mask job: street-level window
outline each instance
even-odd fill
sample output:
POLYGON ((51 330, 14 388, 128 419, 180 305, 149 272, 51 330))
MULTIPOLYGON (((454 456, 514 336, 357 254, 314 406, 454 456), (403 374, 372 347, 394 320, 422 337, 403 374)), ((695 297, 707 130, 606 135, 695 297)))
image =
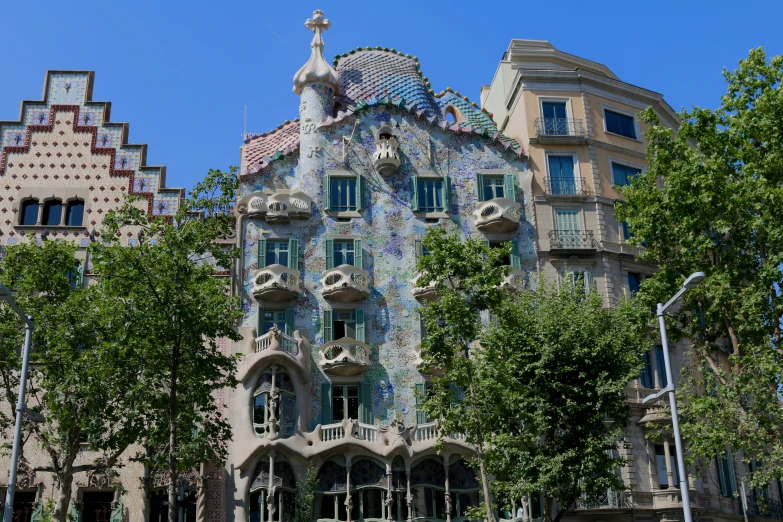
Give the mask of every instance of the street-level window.
POLYGON ((637 138, 634 118, 631 116, 610 110, 605 109, 606 130, 609 132, 630 138, 635 139, 637 138))

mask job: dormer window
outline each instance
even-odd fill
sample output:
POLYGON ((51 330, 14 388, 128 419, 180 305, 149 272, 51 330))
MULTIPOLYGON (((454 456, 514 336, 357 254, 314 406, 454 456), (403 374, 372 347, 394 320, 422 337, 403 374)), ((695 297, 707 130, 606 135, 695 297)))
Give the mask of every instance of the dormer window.
POLYGON ((46 226, 56 226, 61 224, 62 214, 62 207, 63 209, 62 201, 58 199, 54 199, 45 202, 43 210, 42 220, 42 224, 46 226))
POLYGON ((29 199, 22 202, 21 209, 21 215, 20 224, 24 226, 34 226, 38 223, 39 205, 39 201, 36 199, 29 199))

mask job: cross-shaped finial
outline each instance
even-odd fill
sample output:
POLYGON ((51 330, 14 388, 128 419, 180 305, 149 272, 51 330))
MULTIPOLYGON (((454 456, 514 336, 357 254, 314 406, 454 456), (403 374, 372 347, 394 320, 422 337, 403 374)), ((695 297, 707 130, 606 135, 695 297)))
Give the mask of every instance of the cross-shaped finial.
POLYGON ((329 20, 324 17, 322 10, 314 10, 312 19, 306 19, 305 26, 312 31, 319 33, 329 29, 331 25, 329 20))

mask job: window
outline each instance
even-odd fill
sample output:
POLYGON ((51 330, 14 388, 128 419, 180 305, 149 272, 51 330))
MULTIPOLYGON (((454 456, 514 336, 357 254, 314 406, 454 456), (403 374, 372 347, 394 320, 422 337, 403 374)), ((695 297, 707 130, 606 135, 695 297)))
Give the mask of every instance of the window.
POLYGON ((266 334, 274 325, 282 332, 287 335, 292 336, 295 328, 295 308, 287 308, 284 310, 267 310, 263 307, 259 307, 258 314, 258 336, 266 334))
POLYGON ((631 239, 633 235, 630 230, 629 224, 627 222, 623 221, 621 224, 623 240, 627 241, 631 239))
POLYGON ((364 180, 360 177, 338 177, 327 175, 324 178, 324 209, 328 211, 339 212, 357 212, 361 211, 363 207, 364 191, 364 180))
MULTIPOLYGON (((357 521, 376 521, 397 520, 404 509, 394 509, 394 502, 386 502, 389 494, 386 467, 370 459, 364 458, 352 461, 350 483, 351 507, 351 519, 357 521)), ((340 462, 328 461, 319 471, 314 505, 317 520, 326 521, 343 521, 347 519, 345 503, 348 492, 347 475, 345 468, 340 462)), ((391 495, 399 497, 404 493, 405 483, 399 479, 392 488, 391 495)), ((397 472, 398 478, 404 477, 403 473, 397 472)), ((402 521, 407 519, 402 514, 402 521)))
POLYGON ((249 522, 266 522, 270 519, 275 522, 291 522, 295 519, 296 505, 296 480, 293 472, 288 462, 284 460, 282 456, 275 456, 269 455, 261 458, 254 473, 254 478, 250 487, 249 522), (272 486, 273 496, 270 500, 270 482, 272 486))
POLYGON ((56 199, 47 201, 44 204, 42 219, 42 224, 48 226, 56 226, 61 224, 63 206, 61 201, 56 199))
POLYGON ((634 118, 630 116, 606 109, 605 110, 606 131, 633 139, 637 138, 634 118))
POLYGON ((430 252, 422 240, 416 238, 415 243, 415 249, 417 260, 430 254, 430 252))
POLYGON ((325 241, 326 251, 326 269, 330 270, 342 265, 350 265, 360 269, 363 268, 362 239, 328 239, 325 241))
POLYGON ((84 208, 84 202, 81 200, 73 200, 68 202, 66 209, 66 215, 65 224, 68 226, 82 226, 83 222, 84 208))
POLYGON ((521 270, 521 257, 519 253, 518 241, 486 241, 486 245, 491 248, 499 248, 507 243, 511 243, 511 251, 508 257, 504 257, 502 261, 503 265, 508 265, 512 267, 512 269, 521 270))
POLYGON ((38 223, 39 203, 37 199, 29 199, 22 202, 21 209, 21 215, 20 224, 26 226, 34 226, 38 223))
POLYGON ((476 176, 477 180, 478 196, 479 201, 487 201, 498 198, 504 198, 512 200, 516 200, 515 174, 492 175, 479 173, 476 176))
POLYGON ((353 419, 366 424, 373 424, 372 403, 372 396, 369 383, 347 384, 339 384, 324 382, 322 386, 322 396, 321 400, 322 410, 322 425, 340 422, 346 419, 353 419))
MULTIPOLYGON (((150 511, 149 522, 167 522, 168 518, 168 493, 166 489, 159 488, 152 491, 150 498, 150 511)), ((178 495, 179 506, 183 508, 178 517, 178 522, 195 522, 196 518, 196 504, 197 500, 195 490, 188 488, 180 488, 178 495)))
POLYGON ((630 295, 633 296, 637 294, 640 288, 642 277, 640 273, 628 272, 628 284, 630 295))
POLYGON ((640 383, 642 387, 651 389, 654 388, 653 375, 653 366, 652 368, 650 353, 646 352, 642 354, 643 361, 643 365, 640 371, 640 383))
MULTIPOLYGON (((422 425, 428 423, 426 412, 421 409, 423 401, 422 400, 425 396, 429 396, 432 392, 431 384, 426 382, 425 382, 415 384, 415 403, 417 407, 416 414, 416 421, 417 425, 422 425)), ((424 335, 422 332, 422 339, 424 335)))
POLYGON ((593 280, 592 273, 590 270, 582 268, 572 268, 561 272, 561 280, 566 281, 570 281, 574 286, 578 288, 583 286, 586 295, 588 293, 593 289, 593 280))
POLYGON ((273 428, 271 422, 273 406, 274 414, 280 436, 286 438, 293 434, 295 428, 297 415, 295 390, 292 381, 285 371, 278 366, 274 366, 265 370, 260 377, 253 395, 253 405, 252 414, 254 430, 257 435, 262 438, 272 433, 273 428), (270 400, 275 396, 279 397, 277 402, 270 400))
POLYGON ((277 264, 285 266, 293 270, 298 270, 299 244, 297 239, 273 239, 259 238, 257 248, 257 265, 259 270, 269 266, 277 264))
POLYGON ((360 309, 353 310, 326 310, 323 312, 324 334, 324 343, 341 339, 345 337, 361 342, 365 342, 365 330, 364 309, 360 309))
POLYGON ((575 249, 584 248, 583 244, 580 223, 579 209, 555 209, 555 230, 556 238, 560 248, 569 249, 575 249))
MULTIPOLYGON (((410 479, 413 498, 412 507, 414 520, 432 519, 441 520, 446 520, 448 506, 445 499, 445 484, 446 474, 441 461, 430 458, 426 458, 412 467, 410 479)), ((468 508, 479 505, 479 486, 474 473, 462 460, 450 464, 448 474, 451 503, 451 509, 450 516, 452 520, 466 518, 468 508)))
POLYGON ((642 172, 641 169, 612 162, 611 166, 612 166, 613 181, 614 185, 625 186, 630 184, 631 180, 642 172))
POLYGON ((544 130, 546 135, 568 135, 567 111, 565 102, 542 102, 542 110, 544 122, 544 130))
POLYGON ((101 522, 108 521, 111 515, 112 509, 111 505, 114 500, 114 492, 84 492, 82 500, 83 504, 81 522, 101 522))
POLYGON ((678 473, 676 465, 675 455, 670 452, 669 459, 669 466, 666 464, 665 449, 663 445, 655 445, 656 465, 659 487, 663 489, 673 487, 677 487, 677 481, 678 473), (668 474, 670 470, 672 477, 672 484, 670 484, 668 474))
POLYGON ((431 178, 433 177, 422 178, 418 176, 413 176, 410 178, 411 182, 410 194, 412 210, 416 212, 430 213, 446 211, 450 206, 450 180, 448 176, 441 178, 431 178))
POLYGON ((668 384, 668 380, 665 365, 664 353, 662 345, 656 345, 655 350, 657 365, 658 374, 661 388, 665 388, 668 384))
MULTIPOLYGON (((34 505, 36 498, 36 491, 15 491, 12 515, 11 519, 15 522, 31 522, 34 509, 34 505)), ((5 499, 5 492, 3 492, 3 499, 5 499)))
POLYGON ((572 155, 563 156, 557 155, 548 155, 548 161, 550 181, 551 186, 550 190, 552 194, 574 195, 578 193, 576 180, 574 172, 575 157, 572 155))
POLYGON ((733 456, 732 451, 728 450, 722 454, 718 454, 715 459, 716 466, 718 473, 718 478, 722 496, 732 498, 737 490, 736 485, 733 456))

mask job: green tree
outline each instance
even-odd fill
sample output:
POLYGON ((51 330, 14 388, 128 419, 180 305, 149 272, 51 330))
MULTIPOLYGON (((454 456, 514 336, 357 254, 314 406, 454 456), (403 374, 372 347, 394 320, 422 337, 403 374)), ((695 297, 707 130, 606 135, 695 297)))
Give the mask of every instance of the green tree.
POLYGON ((671 321, 673 337, 685 336, 690 342, 680 399, 682 406, 681 423, 690 462, 706 468, 714 456, 728 448, 744 451, 744 460, 762 464, 751 476, 751 484, 759 486, 783 475, 783 417, 780 389, 783 358, 781 339, 783 236, 783 89, 783 57, 777 56, 768 61, 762 49, 755 49, 733 72, 723 71, 728 85, 720 107, 714 110, 696 107, 680 114, 682 124, 676 133, 660 124, 652 108, 640 115, 648 124, 648 169, 622 190, 627 201, 618 208, 617 217, 628 222, 637 242, 647 246, 640 259, 657 264, 661 270, 643 283, 640 297, 649 308, 673 294, 687 275, 700 270, 709 276, 700 286, 686 294, 684 303, 671 321))
POLYGON ((464 240, 434 228, 423 241, 430 253, 419 261, 425 280, 435 280, 439 298, 422 308, 427 334, 422 344, 425 362, 429 367, 443 369, 443 377, 434 377, 432 391, 423 399, 423 407, 429 416, 440 419, 440 434, 463 433, 475 452, 484 490, 486 520, 494 520, 489 491, 505 506, 528 493, 543 493, 545 520, 558 521, 582 494, 592 495, 610 488, 622 489, 622 482, 615 472, 621 461, 610 454, 628 421, 629 415, 624 389, 630 379, 638 376, 642 352, 648 347, 645 316, 628 301, 611 310, 604 310, 601 299, 595 292, 585 293, 584 282, 550 285, 539 279, 534 289, 511 295, 501 284, 508 269, 501 263, 510 249, 491 249, 477 239, 464 240))
MULTIPOLYGON (((31 242, 8 247, 0 263, 0 282, 15 291, 14 298, 24 312, 34 316, 33 347, 27 406, 42 413, 47 421, 42 425, 25 423, 25 434, 41 447, 49 465, 34 468, 53 474, 59 487, 51 515, 53 519, 62 522, 65 518, 70 500, 74 473, 108 468, 123 464, 118 460, 127 447, 134 442, 143 425, 139 397, 145 394, 145 369, 125 364, 121 332, 127 316, 121 300, 107 297, 99 286, 83 287, 76 277, 78 263, 74 246, 68 242, 49 240, 41 243, 31 242), (83 443, 88 443, 99 455, 91 461, 75 464, 83 443)), ((0 367, 3 383, 3 400, 15 405, 20 365, 18 350, 23 341, 23 324, 7 305, 0 312, 0 348, 4 355, 4 364, 0 367)))
MULTIPOLYGON (((143 443, 149 452, 139 456, 154 470, 165 470, 168 480, 169 505, 175 507, 179 475, 203 462, 223 462, 231 435, 230 426, 216 404, 214 394, 217 390, 237 386, 235 375, 237 357, 222 352, 218 344, 220 338, 240 340, 236 326, 242 314, 238 298, 231 295, 229 278, 217 277, 220 267, 231 268, 237 249, 217 245, 216 241, 234 234, 234 217, 231 211, 238 183, 235 167, 228 171, 211 170, 203 182, 198 183, 171 221, 159 216, 151 220, 129 197, 119 210, 106 215, 101 238, 104 242, 95 245, 93 255, 95 268, 101 275, 101 283, 108 295, 123 299, 133 318, 123 327, 129 351, 149 370, 147 385, 150 390, 143 443), (139 239, 134 246, 124 246, 120 241, 129 231, 139 239)), ((176 522, 178 511, 169 509, 168 521, 176 522)))

